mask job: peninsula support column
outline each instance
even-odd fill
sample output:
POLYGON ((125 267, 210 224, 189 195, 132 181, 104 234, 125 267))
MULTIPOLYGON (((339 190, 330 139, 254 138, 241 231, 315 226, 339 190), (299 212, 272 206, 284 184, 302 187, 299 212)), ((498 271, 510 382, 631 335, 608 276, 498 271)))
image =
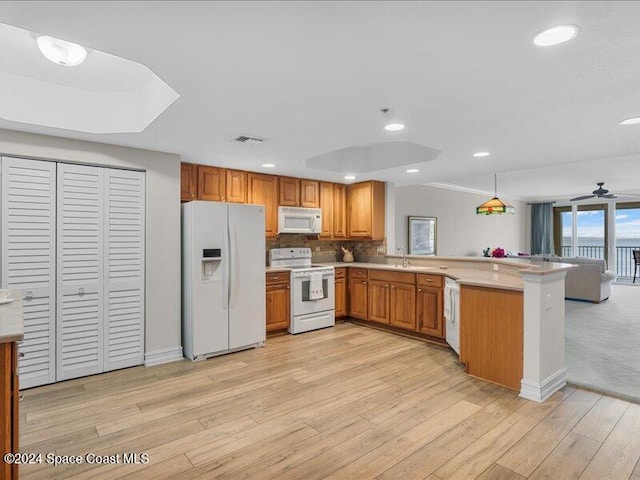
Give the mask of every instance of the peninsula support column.
POLYGON ((520 396, 533 401, 543 402, 566 384, 565 337, 565 311, 564 286, 566 270, 546 271, 525 270, 520 272, 524 282, 524 322, 523 375, 520 396))

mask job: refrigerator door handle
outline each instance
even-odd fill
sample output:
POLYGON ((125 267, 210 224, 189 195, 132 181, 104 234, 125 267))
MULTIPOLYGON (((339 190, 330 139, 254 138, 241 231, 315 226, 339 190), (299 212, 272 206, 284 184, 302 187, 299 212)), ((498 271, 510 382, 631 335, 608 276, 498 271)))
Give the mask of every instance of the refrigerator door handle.
POLYGON ((228 310, 229 306, 230 288, 229 281, 231 273, 230 272, 230 240, 229 225, 227 221, 226 230, 226 235, 227 237, 226 242, 224 267, 225 269, 224 273, 223 290, 223 310, 228 310))
POLYGON ((229 234, 229 256, 230 260, 229 271, 229 288, 228 299, 229 307, 232 308, 235 306, 235 302, 237 287, 235 283, 238 276, 237 273, 238 257, 237 259, 238 252, 235 225, 230 225, 228 230, 229 234))

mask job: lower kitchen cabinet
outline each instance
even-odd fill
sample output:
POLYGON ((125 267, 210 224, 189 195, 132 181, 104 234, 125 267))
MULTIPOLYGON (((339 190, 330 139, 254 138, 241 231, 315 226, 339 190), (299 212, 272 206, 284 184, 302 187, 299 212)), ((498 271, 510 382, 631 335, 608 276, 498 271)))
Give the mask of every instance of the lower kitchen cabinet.
POLYGON ((335 318, 341 318, 347 316, 347 296, 346 273, 346 268, 335 268, 335 318))
POLYGON ((290 276, 289 272, 271 272, 266 274, 266 332, 285 329, 289 328, 290 316, 290 276))
POLYGON ((367 320, 368 318, 368 291, 367 270, 363 269, 349 268, 349 316, 360 319, 367 320))
MULTIPOLYGON (((17 346, 16 342, 0 343, 0 450, 2 454, 11 452, 15 453, 19 452, 18 443, 18 436, 19 418, 18 411, 19 391, 17 371, 17 346)), ((18 465, 0 461, 0 478, 8 480, 13 480, 18 478, 18 465)))
POLYGON ((411 330, 416 330, 416 288, 414 284, 392 283, 390 287, 389 298, 390 296, 390 314, 389 321, 390 325, 401 328, 411 330))
POLYGON ((390 309, 389 286, 389 282, 378 280, 371 280, 368 285, 368 300, 369 298, 368 311, 369 314, 368 319, 375 322, 386 324, 390 324, 390 309))
POLYGON ((417 331, 432 336, 441 338, 445 338, 443 311, 443 279, 440 275, 418 274, 417 279, 417 331))

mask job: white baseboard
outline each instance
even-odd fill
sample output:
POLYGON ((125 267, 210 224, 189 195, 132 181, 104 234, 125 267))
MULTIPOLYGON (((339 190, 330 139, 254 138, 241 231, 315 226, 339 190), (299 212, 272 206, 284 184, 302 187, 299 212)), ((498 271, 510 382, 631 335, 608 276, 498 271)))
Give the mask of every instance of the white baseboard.
POLYGON ((183 359, 183 355, 182 346, 177 347, 172 347, 164 349, 148 352, 145 353, 145 359, 144 363, 145 367, 148 367, 181 360, 183 359))
POLYGON ((563 368, 549 377, 539 384, 525 380, 521 380, 521 388, 520 397, 542 403, 554 393, 559 390, 567 384, 566 369, 563 368))

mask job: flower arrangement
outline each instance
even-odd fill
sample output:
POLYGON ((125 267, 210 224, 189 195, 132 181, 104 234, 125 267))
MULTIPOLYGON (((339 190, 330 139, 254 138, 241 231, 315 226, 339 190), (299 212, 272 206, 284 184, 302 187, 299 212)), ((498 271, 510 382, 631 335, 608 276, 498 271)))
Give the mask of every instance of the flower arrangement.
POLYGON ((502 258, 506 256, 506 253, 504 249, 500 247, 493 248, 489 247, 488 247, 482 251, 485 258, 486 257, 502 258))

